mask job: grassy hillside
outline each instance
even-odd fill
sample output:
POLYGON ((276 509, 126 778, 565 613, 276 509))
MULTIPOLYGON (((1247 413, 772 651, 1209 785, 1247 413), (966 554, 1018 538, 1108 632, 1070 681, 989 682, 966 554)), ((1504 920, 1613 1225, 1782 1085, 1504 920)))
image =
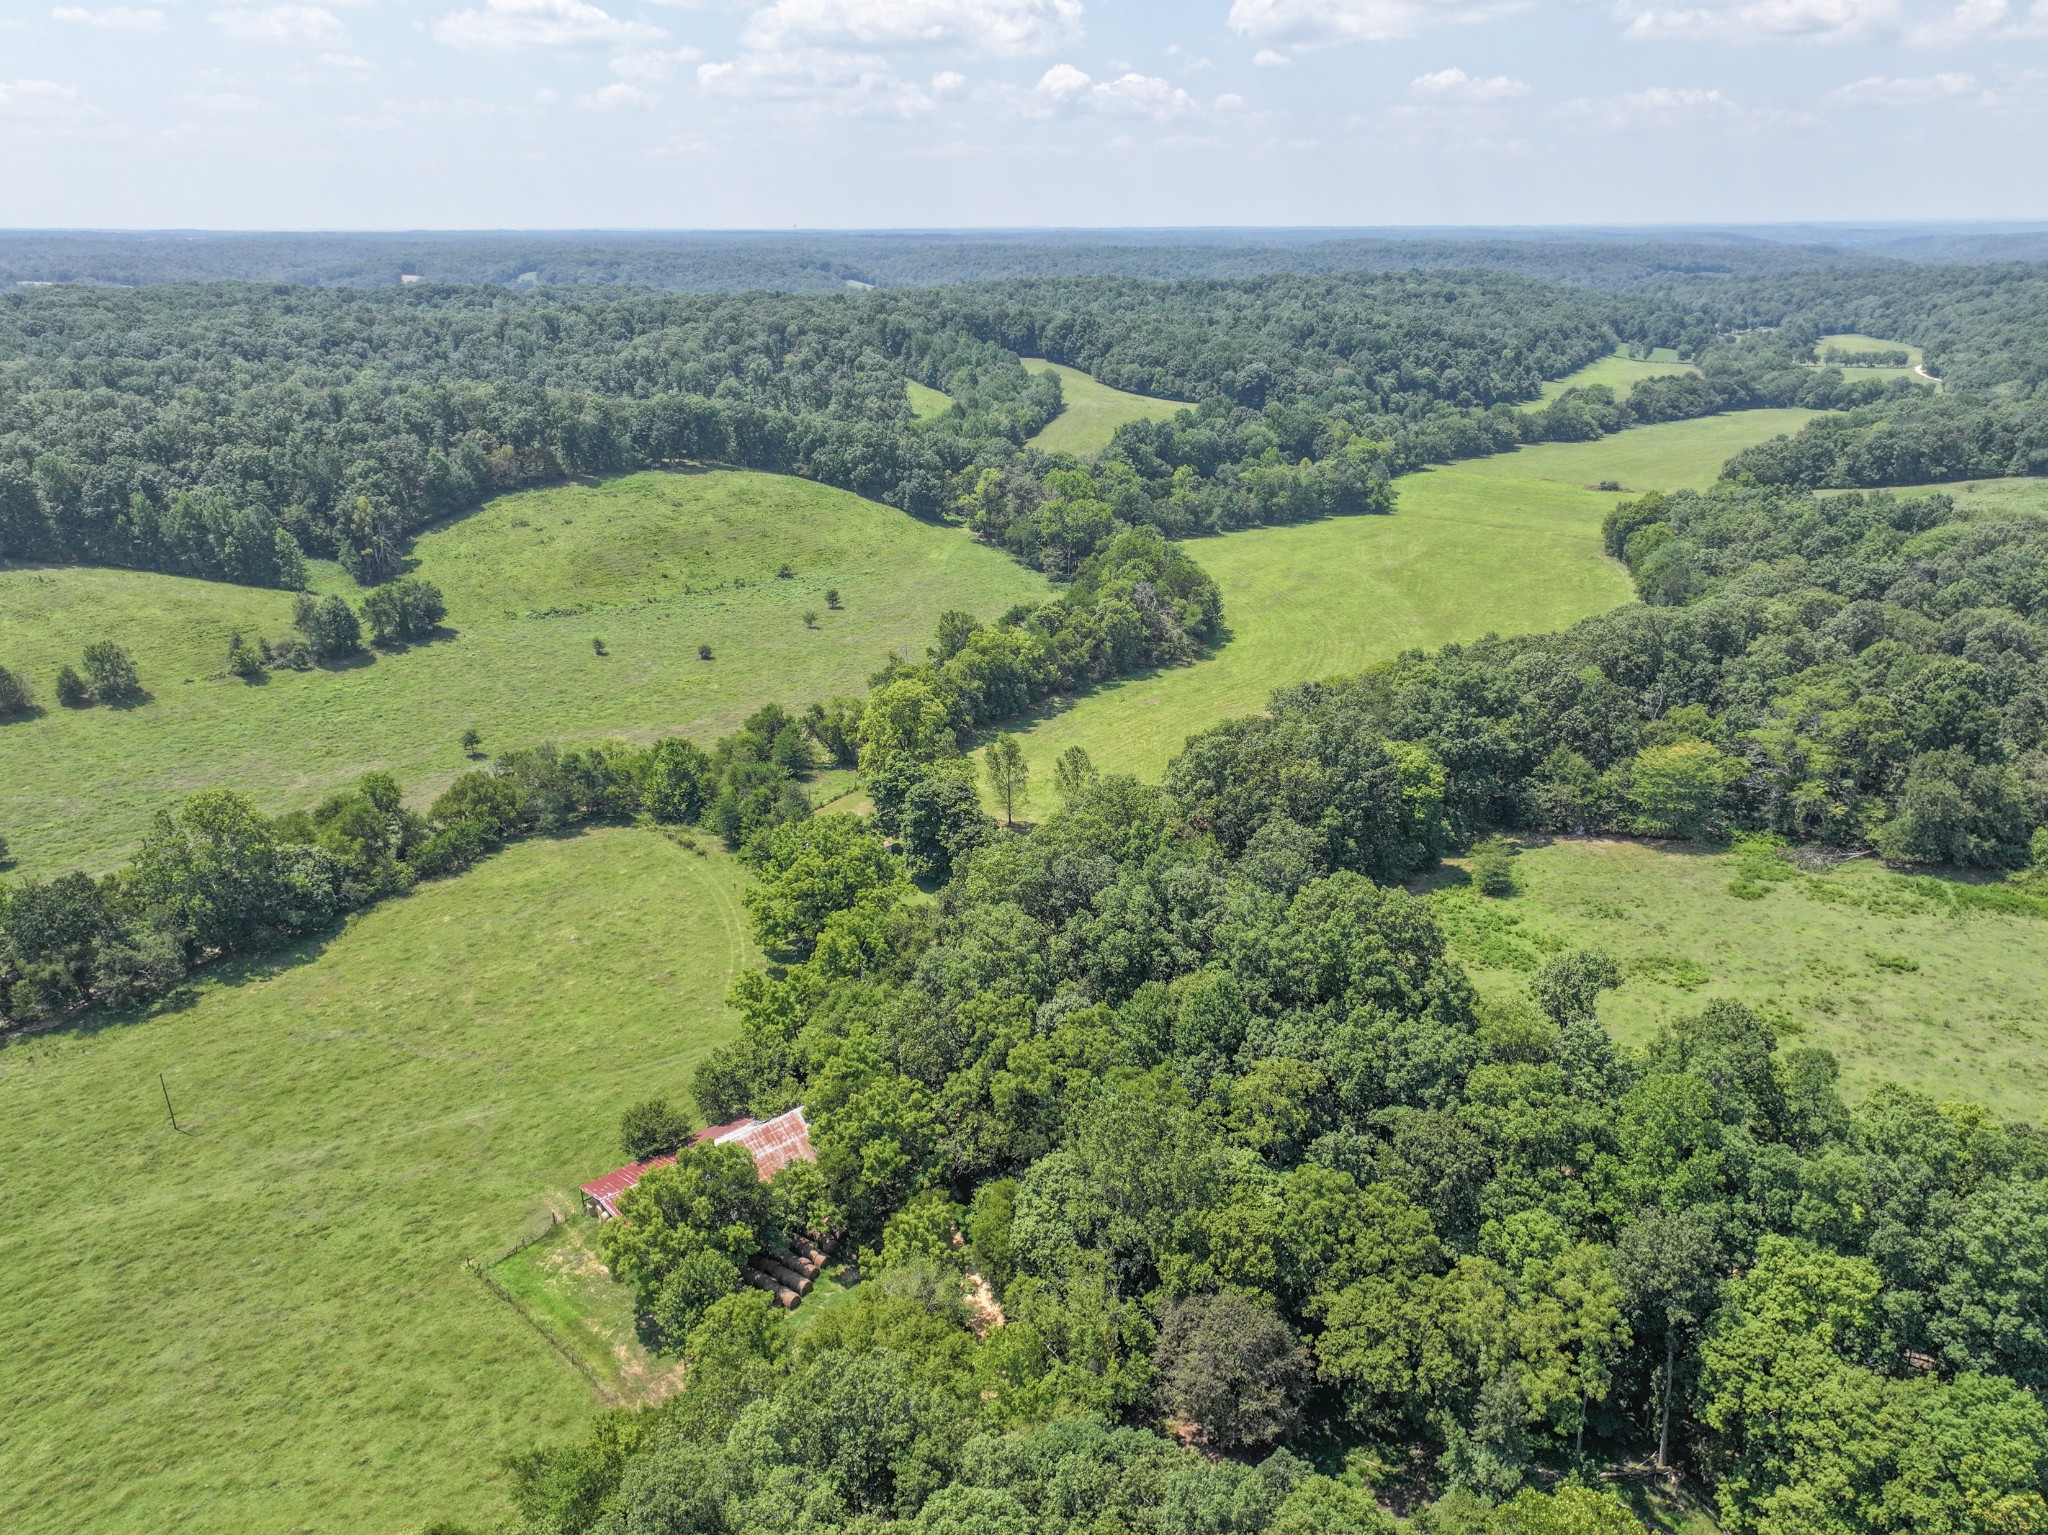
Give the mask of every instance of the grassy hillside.
POLYGON ((1620 351, 1591 363, 1562 379, 1546 382, 1538 399, 1524 404, 1523 409, 1536 409, 1556 399, 1568 390, 1595 385, 1605 385, 1619 397, 1627 394, 1637 382, 1647 378, 1697 373, 1696 366, 1678 361, 1676 353, 1668 349, 1656 349, 1651 358, 1642 360, 1626 357, 1620 351))
POLYGON ((1041 795, 1050 795, 1051 763, 1068 745, 1082 745, 1101 769, 1156 777, 1189 735, 1224 717, 1260 709, 1275 687, 1354 670, 1408 648, 1428 648, 1489 633, 1525 633, 1559 628, 1630 598, 1627 576, 1600 548, 1599 524, 1618 496, 1586 488, 1608 478, 1637 490, 1708 483, 1738 448, 1799 425, 1811 412, 1759 411, 1640 428, 1592 443, 1544 445, 1403 477, 1395 514, 1250 530, 1192 544, 1190 549, 1222 589, 1231 639, 1212 656, 1189 667, 1109 685, 1038 721, 1022 739, 1041 795))
POLYGON ((1771 880, 1756 899, 1731 892, 1744 870, 1743 855, 1707 849, 1592 840, 1553 842, 1526 850, 1514 863, 1523 893, 1506 901, 1488 901, 1452 884, 1437 900, 1457 954, 1488 993, 1518 992, 1540 959, 1563 948, 1598 944, 1621 961, 1627 983, 1600 1003, 1601 1017, 1621 1040, 1640 1045, 1667 1019, 1722 996, 1748 1002, 1809 1043, 1837 1053, 1851 1097, 1888 1078, 1946 1097, 1980 1101, 2009 1116, 2038 1120, 2048 1109, 2048 924, 2036 917, 1958 909, 1940 882, 1894 875, 1863 861, 1828 873, 1771 880))
POLYGON ((1035 372, 1056 374, 1060 378, 1064 404, 1061 414, 1029 440, 1032 446, 1087 457, 1107 447, 1117 428, 1129 420, 1170 419, 1185 404, 1114 390, 1079 370, 1042 359, 1025 359, 1026 366, 1035 372))
POLYGON ((954 402, 949 394, 909 379, 906 384, 909 401, 914 417, 921 420, 933 418, 944 415, 952 409, 954 402))
POLYGON ((184 1010, 20 1040, 0 1050, 0 1364, 0 1527, 19 1535, 177 1530, 194 1534, 407 1529, 433 1515, 481 1517, 502 1506, 494 1469, 500 1453, 573 1432, 593 1407, 592 1390, 462 1264, 494 1257, 554 1208, 570 1209, 576 1184, 617 1164, 616 1117, 625 1103, 661 1091, 684 1096, 694 1062, 729 1029, 721 999, 735 967, 750 962, 736 899, 742 876, 725 855, 697 856, 648 831, 613 829, 517 846, 468 874, 371 911, 338 935, 250 967, 240 985, 206 984, 184 1010), (156 1077, 163 1072, 185 1133, 169 1129, 156 1077))
MULTIPOLYGON (((1904 496, 1925 493, 1936 493, 1951 496, 1959 506, 1979 516, 2005 517, 2020 514, 2048 514, 2048 477, 2014 477, 1937 483, 1925 485, 1894 487, 1893 494, 1904 496)), ((1839 491, 1821 491, 1822 496, 1848 493, 1839 491)))
POLYGON ((796 478, 723 470, 696 474, 651 473, 510 495, 419 540, 416 572, 443 588, 454 637, 338 670, 273 673, 256 686, 220 673, 231 629, 281 636, 289 629, 290 595, 145 573, 76 568, 0 569, 0 663, 30 672, 45 714, 0 728, 0 827, 25 871, 114 863, 157 808, 201 787, 223 783, 252 790, 272 809, 307 802, 374 767, 428 792, 465 766, 456 742, 465 727, 481 730, 488 750, 545 739, 721 732, 768 698, 794 704, 857 689, 890 649, 921 651, 941 610, 957 606, 987 617, 1045 593, 1044 580, 962 532, 919 523, 890 508, 796 478), (154 701, 132 710, 62 710, 51 697, 55 670, 102 636, 129 647, 154 701), (843 611, 828 610, 826 588, 842 592, 843 611), (715 660, 699 661, 698 644, 712 644, 715 660))

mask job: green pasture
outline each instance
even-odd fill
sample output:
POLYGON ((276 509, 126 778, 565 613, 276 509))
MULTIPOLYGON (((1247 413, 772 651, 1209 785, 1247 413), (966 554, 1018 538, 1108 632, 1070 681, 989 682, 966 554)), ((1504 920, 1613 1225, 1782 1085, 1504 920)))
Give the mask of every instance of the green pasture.
POLYGON ((1210 656, 1190 666, 1109 684, 1042 715, 1021 737, 1033 773, 1035 810, 1050 809, 1052 762, 1069 745, 1085 747, 1098 768, 1156 778, 1190 735, 1223 718, 1260 709, 1278 686, 1354 671, 1400 652, 1483 636, 1553 630, 1630 600, 1627 574, 1601 550, 1600 521, 1620 497, 1587 487, 1612 478, 1634 491, 1709 483, 1729 455, 1754 441, 1797 427, 1811 411, 1757 411, 1639 428, 1591 443, 1548 444, 1401 477, 1395 513, 1238 532, 1188 545, 1222 590, 1230 639, 1210 656))
MULTIPOLYGON (((1940 494, 1950 496, 1959 508, 1979 517, 1997 518, 2048 513, 2048 477, 2010 477, 1934 483, 1890 488, 1892 494, 1903 497, 1927 494, 1940 494)), ((1849 493, 1844 491, 1822 491, 1823 496, 1849 493)))
MULTIPOLYGON (((204 786, 239 786, 273 810, 308 803, 371 768, 392 770, 416 797, 429 795, 467 765, 457 744, 465 727, 481 731, 486 752, 541 740, 721 733, 770 698, 792 706, 857 690, 890 650, 921 654, 940 612, 957 606, 987 617, 1048 592, 1045 580, 966 534, 810 481, 741 471, 653 473, 512 494, 420 538, 415 572, 443 589, 451 636, 401 653, 308 673, 276 672, 251 685, 222 670, 231 630, 281 637, 289 631, 291 594, 147 573, 83 567, 0 568, 0 664, 27 672, 45 712, 0 728, 0 827, 23 871, 115 864, 157 810, 204 786), (100 637, 126 645, 153 700, 133 709, 63 710, 52 697, 55 671, 100 637), (842 610, 827 607, 826 588, 841 592, 842 610)), ((331 567, 322 583, 361 595, 331 567)))
POLYGON ((1816 344, 1815 357, 1822 357, 1830 347, 1852 350, 1904 349, 1910 356, 1907 367, 1846 368, 1842 371, 1850 378, 1873 378, 1886 381, 1904 378, 1927 382, 1916 370, 1924 361, 1923 349, 1903 342, 1881 339, 1857 333, 1841 333, 1821 337, 1816 344))
POLYGON ((1061 414, 1029 440, 1030 445, 1051 452, 1064 452, 1080 457, 1091 456, 1108 446, 1117 428, 1129 421, 1170 419, 1178 410, 1192 408, 1182 403, 1112 389, 1079 370, 1042 359, 1026 358, 1023 363, 1034 372, 1055 374, 1060 380, 1064 405, 1061 414))
POLYGON ((1524 404, 1521 409, 1539 409, 1572 389, 1601 385, 1608 387, 1618 398, 1624 396, 1640 381, 1650 378, 1698 373, 1696 366, 1678 361, 1675 351, 1667 348, 1654 349, 1648 360, 1626 357, 1621 350, 1593 362, 1562 379, 1544 382, 1538 399, 1524 404))
POLYGON ((577 1433, 598 1401, 589 1383, 464 1264, 491 1261, 576 1202, 575 1186, 621 1161, 614 1137, 623 1105, 658 1092, 684 1099, 694 1063, 732 1027, 721 1000, 736 968, 753 962, 739 906, 740 866, 635 828, 519 844, 468 873, 366 912, 335 935, 207 979, 186 1002, 140 1018, 100 1019, 0 1046, 0 1401, 0 1526, 14 1535, 411 1530, 434 1516, 477 1522, 504 1511, 503 1453, 577 1433), (183 1133, 169 1126, 157 1075, 163 1073, 183 1133))
POLYGON ((907 380, 906 384, 909 401, 913 416, 921 421, 946 415, 952 409, 955 402, 949 394, 922 384, 914 380, 907 380))
POLYGON ((2048 919, 1973 908, 1968 898, 1982 889, 1890 873, 1867 860, 1812 874, 1766 858, 1762 881, 1755 877, 1755 858, 1716 849, 1601 840, 1562 840, 1530 846, 1513 862, 1522 893, 1501 901, 1479 897, 1454 872, 1437 880, 1436 904, 1457 954, 1486 993, 1517 993, 1541 959, 1568 948, 1602 946, 1621 963, 1626 983, 1599 1004, 1603 1021, 1623 1041, 1640 1045, 1671 1019, 1724 996, 1756 1006, 1798 1042, 1826 1047, 1841 1059, 1845 1090, 1853 1099, 1884 1079, 1988 1105, 2003 1116, 2038 1121, 2048 1109, 2048 919))

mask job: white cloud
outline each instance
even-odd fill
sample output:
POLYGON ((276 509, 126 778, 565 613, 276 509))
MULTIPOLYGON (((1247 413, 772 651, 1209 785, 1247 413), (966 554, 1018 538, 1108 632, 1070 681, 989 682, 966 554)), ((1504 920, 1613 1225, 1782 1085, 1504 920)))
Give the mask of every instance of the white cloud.
POLYGON ((638 22, 619 19, 586 0, 487 0, 483 7, 455 12, 443 18, 434 28, 434 35, 445 44, 469 51, 510 52, 531 48, 559 49, 598 45, 624 45, 656 40, 666 35, 662 29, 638 22))
POLYGON ((886 59, 877 55, 815 49, 781 51, 759 50, 743 53, 734 60, 701 64, 696 72, 699 86, 706 94, 735 100, 768 99, 801 105, 812 110, 854 115, 912 117, 930 112, 937 103, 925 88, 896 74, 886 59))
POLYGON ((1292 61, 1288 55, 1270 48, 1262 48, 1254 54, 1252 62, 1255 67, 1264 68, 1276 68, 1289 66, 1292 61))
POLYGON ((656 96, 638 86, 622 81, 616 81, 576 98, 577 105, 586 110, 606 112, 629 108, 645 108, 654 106, 658 100, 656 96))
POLYGON ((1109 81, 1097 83, 1087 73, 1070 64, 1061 63, 1048 69, 1035 88, 1042 112, 1048 104, 1058 107, 1080 107, 1118 115, 1142 116, 1164 121, 1196 114, 1202 110, 1200 103, 1185 91, 1162 78, 1128 71, 1109 81))
POLYGON ((1899 107, 1925 105, 1974 93, 1976 78, 1969 73, 1942 73, 1919 78, 1869 76, 1828 92, 1828 102, 1849 106, 1899 107))
POLYGON ((346 43, 346 35, 338 19, 326 7, 304 4, 284 4, 261 8, 237 8, 212 13, 211 20, 229 37, 243 41, 330 46, 346 43))
POLYGON ((1612 131, 1706 120, 1728 120, 1742 115, 1742 109, 1717 89, 1654 87, 1605 98, 1580 98, 1566 104, 1561 110, 1566 117, 1579 119, 1612 131))
POLYGON ((1665 9, 1631 0, 1618 0, 1614 14, 1625 23, 1624 36, 1639 40, 1667 39, 1748 42, 1782 39, 1832 41, 1849 40, 1886 30, 1898 23, 1902 15, 1901 0, 1731 0, 1689 7, 1665 9))
POLYGON ((1961 0, 1954 7, 1907 30, 1906 41, 1919 45, 1936 46, 1999 39, 2037 39, 2048 35, 2048 0, 2036 0, 2029 10, 2019 12, 2009 0, 1961 0))
POLYGON ((153 8, 133 8, 125 6, 113 6, 94 11, 81 6, 59 6, 51 12, 53 19, 103 30, 148 33, 163 31, 168 25, 164 12, 153 8))
POLYGON ((1262 42, 1312 47, 1407 38, 1432 25, 1476 21, 1524 8, 1531 0, 1234 0, 1227 20, 1234 30, 1262 42))
POLYGON ((1418 96, 1432 99, 1472 101, 1494 100, 1527 94, 1530 88, 1526 83, 1507 76, 1475 77, 1460 68, 1452 67, 1418 76, 1410 84, 1410 92, 1418 96))
POLYGON ((611 72, 625 80, 648 84, 662 83, 670 77, 676 65, 694 62, 701 57, 701 51, 693 47, 685 47, 673 50, 646 50, 616 57, 610 61, 611 72))
POLYGON ((1080 0, 777 0, 752 14, 741 35, 745 47, 769 51, 840 47, 865 49, 913 46, 945 47, 982 55, 1012 56, 1041 54, 1079 37, 1083 8, 1080 0))
POLYGON ((0 119, 51 121, 73 121, 91 115, 78 88, 43 79, 0 81, 0 119))
POLYGON ((936 95, 948 95, 956 93, 965 88, 967 81, 967 77, 956 71, 946 70, 935 74, 931 81, 932 92, 936 95))

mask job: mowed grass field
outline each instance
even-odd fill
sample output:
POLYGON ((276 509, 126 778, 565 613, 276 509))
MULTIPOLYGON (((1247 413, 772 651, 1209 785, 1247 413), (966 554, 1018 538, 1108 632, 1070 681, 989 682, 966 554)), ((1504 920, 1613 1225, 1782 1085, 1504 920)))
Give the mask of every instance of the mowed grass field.
POLYGON ((462 1264, 490 1260, 575 1200, 575 1185, 617 1165, 616 1120, 625 1104, 662 1092, 685 1102, 693 1065, 731 1029, 721 999, 737 966, 753 962, 738 903, 742 872, 724 853, 694 854, 650 830, 610 828, 515 846, 464 875, 373 909, 330 939, 205 982, 185 1008, 0 1045, 0 1479, 0 1527, 13 1535, 270 1535, 274 1532, 408 1531, 436 1516, 477 1522, 506 1511, 500 1459, 508 1451, 575 1433, 596 1405, 590 1386, 462 1264), (168 1126, 157 1074, 163 1073, 184 1133, 168 1126))
MULTIPOLYGON (((24 873, 111 866, 133 845, 155 810, 205 786, 240 787, 272 811, 307 804, 368 769, 391 770, 417 799, 429 796, 466 766, 457 738, 474 726, 490 752, 549 739, 720 734, 769 699, 793 706, 860 689, 891 649, 920 655, 942 610, 958 607, 988 618, 1049 591, 1043 578, 958 530, 920 523, 891 508, 800 479, 738 471, 646 474, 509 495, 418 540, 415 572, 443 589, 452 637, 337 669, 271 673, 254 685, 222 672, 229 632, 288 634, 291 594, 145 573, 81 567, 0 569, 0 664, 28 672, 44 713, 0 727, 0 829, 24 873), (55 671, 100 637, 128 647, 153 701, 132 709, 64 710, 52 697, 55 671), (842 611, 827 608, 826 588, 840 590, 842 611)), ((322 585, 362 595, 330 567, 322 585)))
POLYGON ((1051 807, 1051 767, 1061 750, 1080 744, 1100 769, 1156 779, 1190 735, 1228 716, 1260 710, 1277 687, 1357 670, 1400 652, 1483 636, 1555 630, 1631 599, 1627 573, 1603 553, 1598 529, 1619 495, 1588 488, 1610 478, 1635 491, 1706 484, 1737 449, 1799 425, 1812 412, 1758 411, 1640 428, 1592 443, 1547 444, 1402 477, 1395 513, 1233 533, 1187 546, 1222 589, 1229 642, 1192 666, 1109 684, 1046 714, 1021 735, 1042 811, 1051 807))
POLYGON ((948 414, 955 402, 952 397, 944 392, 922 384, 914 380, 907 380, 906 385, 909 402, 914 418, 921 420, 930 419, 948 414))
POLYGON ((1922 349, 1903 342, 1887 340, 1856 333, 1841 333, 1821 337, 1816 344, 1816 357, 1823 358, 1830 347, 1851 351, 1896 350, 1902 349, 1909 354, 1909 361, 1906 367, 1844 368, 1844 373, 1851 378, 1867 377, 1885 380, 1904 378, 1927 382, 1916 370, 1924 361, 1922 349))
POLYGON ((1556 399, 1569 390, 1596 385, 1606 385, 1618 397, 1625 396, 1636 383, 1648 378, 1697 373, 1695 365, 1679 362, 1675 352, 1667 348, 1654 349, 1649 359, 1628 358, 1619 350, 1580 369, 1564 378, 1544 383, 1538 399, 1524 404, 1522 409, 1538 409, 1556 399))
POLYGON ((1063 452, 1084 458, 1107 448, 1117 428, 1130 420, 1169 420, 1177 411, 1193 408, 1183 403, 1124 392, 1101 384, 1085 372, 1043 359, 1027 358, 1024 366, 1037 373, 1051 372, 1060 378, 1064 405, 1061 414, 1030 439, 1030 445, 1051 452, 1063 452))
MULTIPOLYGON (((1933 493, 1950 496, 1960 509, 1980 517, 2004 517, 2048 513, 2048 477, 2011 477, 1893 487, 1892 493, 1902 497, 1933 493)), ((1823 491, 1823 495, 1846 494, 1840 491, 1823 491)))
POLYGON ((1536 963, 1566 948, 1602 946, 1621 963, 1626 983, 1600 1000, 1600 1017, 1621 1041, 1641 1045, 1668 1021, 1724 996, 1756 1006, 1788 1033, 1791 1042, 1829 1048, 1843 1064, 1843 1087, 1853 1100, 1884 1079, 1988 1105, 2003 1116, 2038 1122, 2048 1110, 2048 923, 2037 917, 1955 909, 1936 881, 1892 875, 1868 861, 1772 882, 1757 900, 1732 894, 1744 858, 1719 850, 1598 840, 1535 844, 1514 861, 1522 894, 1490 901, 1452 883, 1435 898, 1457 955, 1489 995, 1521 994, 1536 963))

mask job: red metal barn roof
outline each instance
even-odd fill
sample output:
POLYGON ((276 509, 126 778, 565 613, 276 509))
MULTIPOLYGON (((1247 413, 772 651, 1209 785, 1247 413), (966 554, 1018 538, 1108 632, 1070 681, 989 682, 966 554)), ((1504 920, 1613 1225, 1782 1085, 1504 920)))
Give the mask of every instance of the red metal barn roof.
MULTIPOLYGON (((692 1137, 691 1146, 707 1144, 738 1145, 752 1155, 761 1178, 766 1181, 791 1162, 816 1160, 801 1106, 765 1122, 745 1118, 699 1131, 692 1137)), ((652 1169, 674 1163, 674 1155, 665 1155, 623 1167, 581 1186, 587 1207, 602 1220, 617 1216, 617 1199, 652 1169)))

